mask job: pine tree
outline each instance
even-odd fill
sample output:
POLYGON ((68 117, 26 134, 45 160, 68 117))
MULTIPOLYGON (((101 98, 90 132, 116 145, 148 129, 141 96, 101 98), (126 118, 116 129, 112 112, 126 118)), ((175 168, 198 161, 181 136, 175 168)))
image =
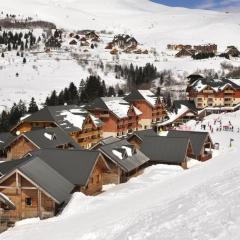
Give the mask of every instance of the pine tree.
POLYGON ((46 99, 46 105, 49 106, 54 106, 58 105, 58 99, 57 94, 55 89, 54 92, 53 90, 50 97, 46 99))
POLYGON ((107 96, 107 91, 104 79, 101 83, 101 85, 99 91, 99 97, 103 97, 107 96))
POLYGON ((79 97, 77 87, 73 84, 75 83, 71 82, 68 89, 70 100, 68 104, 77 104, 79 101, 79 97))
POLYGON ((26 58, 24 56, 23 60, 23 64, 27 63, 26 62, 26 58))
POLYGON ((4 58, 5 57, 4 52, 2 52, 1 57, 4 58))
POLYGON ((115 97, 116 95, 115 90, 111 85, 108 90, 108 92, 107 96, 110 97, 115 97))
POLYGON ((38 111, 39 109, 36 102, 35 101, 35 100, 32 96, 28 109, 28 113, 33 113, 38 111))

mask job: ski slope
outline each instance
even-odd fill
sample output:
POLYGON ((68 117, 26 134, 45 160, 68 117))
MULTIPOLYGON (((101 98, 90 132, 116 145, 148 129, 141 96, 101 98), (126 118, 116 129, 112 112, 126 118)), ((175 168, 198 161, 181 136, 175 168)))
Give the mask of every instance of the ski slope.
MULTIPOLYGON (((240 195, 240 163, 239 159, 240 147, 240 135, 238 131, 239 125, 240 111, 233 113, 207 116, 203 123, 213 126, 215 121, 221 120, 224 125, 230 122, 234 127, 234 132, 218 132, 214 131, 212 135, 214 142, 220 143, 220 150, 214 152, 215 157, 208 162, 195 164, 190 170, 183 170, 179 167, 162 165, 153 166, 146 169, 143 175, 132 179, 127 183, 112 187, 104 193, 95 197, 87 197, 79 193, 75 193, 71 201, 60 216, 43 221, 32 219, 19 222, 16 227, 0 235, 0 240, 29 240, 33 238, 37 240, 45 239, 74 240, 141 240, 145 239, 152 240, 194 240, 227 240, 238 240, 240 236, 240 205, 239 201, 240 195), (234 139, 233 146, 229 147, 230 138, 234 139)), ((200 129, 200 125, 191 120, 187 125, 193 129, 200 129)))
MULTIPOLYGON (((220 52, 225 50, 228 45, 234 45, 239 48, 240 24, 239 13, 229 13, 169 7, 146 0, 20 0, 0 1, 0 8, 3 12, 2 17, 6 14, 16 14, 17 18, 24 19, 29 16, 36 20, 46 20, 55 23, 58 28, 64 28, 66 32, 88 29, 111 32, 111 34, 101 35, 103 44, 93 51, 89 50, 89 54, 93 64, 101 59, 106 64, 131 64, 143 66, 147 63, 153 63, 159 71, 165 70, 172 70, 177 81, 183 81, 186 76, 198 70, 213 69, 217 72, 221 72, 221 63, 225 61, 235 66, 240 66, 240 59, 227 60, 222 58, 216 58, 197 61, 190 58, 184 58, 178 59, 174 57, 175 52, 166 51, 167 44, 199 44, 216 43, 220 52), (151 53, 145 56, 133 54, 119 54, 119 60, 115 60, 105 49, 106 44, 111 41, 114 35, 124 33, 132 35, 139 41, 141 48, 150 50, 155 48, 157 56, 151 53)), ((5 58, 0 58, 0 106, 12 107, 13 102, 18 102, 21 98, 27 105, 33 96, 39 104, 43 104, 48 94, 55 89, 59 91, 66 87, 72 81, 78 86, 82 78, 89 76, 88 67, 105 80, 108 86, 125 83, 124 78, 119 83, 113 73, 107 76, 90 65, 83 69, 71 56, 70 52, 46 55, 42 49, 40 54, 26 53, 27 64, 23 64, 21 58, 17 58, 15 51, 5 53, 5 58), (18 72, 19 76, 15 77, 18 72)))
POLYGON ((239 45, 238 37, 240 33, 239 22, 239 13, 228 13, 200 10, 196 10, 181 8, 174 8, 151 2, 150 0, 87 0, 20 0, 0 1, 0 8, 7 12, 36 17, 54 22, 60 27, 71 29, 75 29, 115 30, 115 32, 130 33, 140 39, 142 43, 146 43, 150 46, 162 47, 171 42, 176 43, 197 44, 213 42, 223 46, 234 44, 239 45))

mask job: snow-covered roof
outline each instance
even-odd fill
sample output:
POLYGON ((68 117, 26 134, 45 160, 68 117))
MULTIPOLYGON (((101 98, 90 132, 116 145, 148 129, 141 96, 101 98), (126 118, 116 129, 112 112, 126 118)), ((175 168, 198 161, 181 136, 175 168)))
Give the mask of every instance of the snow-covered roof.
POLYGON ((156 104, 157 97, 149 90, 138 90, 139 92, 147 102, 153 106, 156 104))
POLYGON ((223 90, 228 86, 232 88, 239 89, 240 89, 240 81, 235 81, 231 79, 232 80, 226 79, 198 79, 198 80, 193 82, 190 86, 190 88, 198 92, 200 92, 206 88, 209 87, 216 92, 222 91, 223 90))
POLYGON ((188 107, 184 105, 180 105, 180 107, 177 112, 178 113, 172 112, 167 112, 169 119, 163 122, 158 124, 158 126, 165 126, 172 123, 185 113, 190 110, 189 109, 188 107))

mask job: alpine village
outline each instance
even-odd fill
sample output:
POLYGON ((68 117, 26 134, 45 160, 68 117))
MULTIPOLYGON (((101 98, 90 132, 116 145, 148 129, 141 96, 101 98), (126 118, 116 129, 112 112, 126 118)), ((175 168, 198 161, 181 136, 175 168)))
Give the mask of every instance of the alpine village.
MULTIPOLYGON (((158 53, 141 39, 137 39, 132 34, 90 30, 71 31, 57 28, 54 23, 30 19, 20 20, 19 16, 2 13, 0 15, 0 50, 2 60, 10 59, 12 52, 20 59, 22 65, 26 68, 30 62, 42 61, 43 66, 51 58, 57 62, 74 60, 83 69, 83 74, 78 79, 79 88, 72 82, 64 88, 55 80, 51 83, 51 71, 46 73, 49 83, 47 90, 52 92, 48 96, 41 93, 41 100, 31 96, 31 102, 22 101, 20 96, 15 93, 17 99, 11 107, 5 107, 6 102, 0 102, 0 107, 5 106, 0 115, 0 233, 5 233, 25 220, 34 219, 44 220, 60 216, 70 203, 73 195, 79 193, 94 199, 106 193, 111 188, 122 186, 141 176, 154 166, 177 167, 186 172, 190 171, 193 163, 206 164, 214 160, 215 155, 220 155, 221 144, 213 138, 213 133, 223 131, 234 132, 234 127, 231 122, 223 124, 218 116, 237 113, 240 109, 240 80, 240 68, 230 64, 229 61, 239 61, 240 53, 236 46, 230 45, 220 50, 216 43, 205 44, 171 43, 165 44, 163 52, 158 53), (203 61, 225 61, 229 63, 221 63, 222 72, 206 72, 199 70, 190 72, 188 64, 196 66, 207 63, 203 61), (181 64, 184 60, 186 70, 177 82, 174 78, 179 77, 175 70, 161 71, 154 64, 181 64), (204 119, 214 119, 214 125, 208 122, 204 119), (137 61, 146 61, 146 63, 137 65, 137 61), (34 31, 23 32, 25 28, 34 31), (124 65, 121 61, 129 62, 124 65), (42 28, 44 32, 38 33, 42 28), (150 61, 151 56, 154 61, 150 61)), ((60 66, 59 78, 65 78, 64 72, 70 72, 71 68, 60 66)), ((14 76, 22 86, 27 83, 20 83, 22 70, 16 70, 14 76)), ((18 64, 13 60, 8 60, 13 64, 18 64)), ((230 148, 234 140, 230 139, 230 148)), ((35 72, 41 71, 36 67, 35 72)), ((36 95, 38 90, 32 93, 36 95)))

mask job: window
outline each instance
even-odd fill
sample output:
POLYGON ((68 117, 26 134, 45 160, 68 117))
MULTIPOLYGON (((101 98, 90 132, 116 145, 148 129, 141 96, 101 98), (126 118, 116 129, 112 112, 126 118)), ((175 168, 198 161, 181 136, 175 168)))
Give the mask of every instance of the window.
POLYGON ((97 175, 97 183, 100 183, 100 175, 97 175))
POLYGON ((29 198, 25 198, 25 205, 28 206, 32 206, 32 198, 28 197, 29 198))

